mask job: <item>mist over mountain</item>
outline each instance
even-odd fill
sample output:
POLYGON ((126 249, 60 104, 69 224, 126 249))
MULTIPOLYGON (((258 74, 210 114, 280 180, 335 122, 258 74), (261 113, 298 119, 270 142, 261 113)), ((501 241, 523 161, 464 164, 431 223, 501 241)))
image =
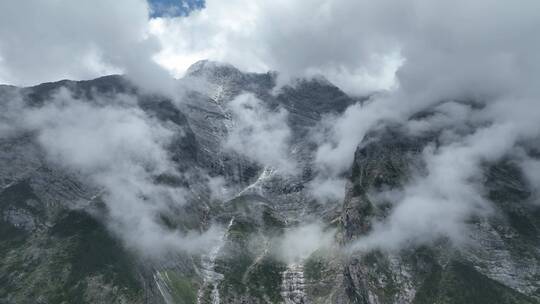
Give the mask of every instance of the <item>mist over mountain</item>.
POLYGON ((92 4, 33 1, 0 3, 0 81, 0 136, 0 303, 363 303, 540 303, 540 91, 535 81, 540 74, 539 4, 532 0, 513 5, 489 0, 442 3, 423 1, 223 1, 150 3, 140 0, 96 1, 92 4))

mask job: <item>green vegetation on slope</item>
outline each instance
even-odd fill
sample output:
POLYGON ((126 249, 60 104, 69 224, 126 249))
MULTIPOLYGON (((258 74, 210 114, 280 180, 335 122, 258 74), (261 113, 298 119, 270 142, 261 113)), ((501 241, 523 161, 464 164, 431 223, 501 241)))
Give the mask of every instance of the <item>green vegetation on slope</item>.
POLYGON ((466 263, 457 261, 453 261, 444 268, 438 267, 434 267, 432 272, 426 279, 423 285, 419 288, 413 304, 460 304, 464 303, 487 304, 519 304, 538 303, 528 297, 513 290, 481 274, 470 265, 466 263))

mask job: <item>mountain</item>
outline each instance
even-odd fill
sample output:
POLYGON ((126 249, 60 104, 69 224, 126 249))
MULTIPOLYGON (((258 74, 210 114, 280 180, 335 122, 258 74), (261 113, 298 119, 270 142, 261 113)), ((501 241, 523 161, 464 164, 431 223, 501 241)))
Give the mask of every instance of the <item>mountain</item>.
MULTIPOLYGON (((24 88, 0 86, 0 107, 13 108, 13 100, 36 112, 48 106, 65 87, 70 93, 70 98, 96 107, 111 106, 112 98, 129 99, 122 105, 137 117, 146 116, 173 133, 165 146, 176 173, 151 176, 152 184, 182 190, 185 202, 158 211, 156 218, 165 231, 210 231, 214 224, 224 228, 218 239, 206 252, 167 250, 151 256, 140 253, 115 229, 113 203, 100 185, 87 178, 88 172, 55 162, 42 143, 39 132, 17 125, 0 138, 0 303, 413 303, 540 303, 540 208, 528 203, 533 194, 518 166, 509 157, 484 165, 482 182, 487 190, 486 197, 493 203, 494 211, 485 217, 473 217, 466 223, 473 243, 457 245, 442 237, 431 243, 409 245, 394 251, 375 249, 364 252, 348 252, 345 248, 373 231, 372 220, 386 218, 393 206, 374 193, 402 189, 415 173, 427 167, 422 158, 424 149, 437 141, 444 129, 435 129, 419 134, 407 132, 404 123, 386 123, 369 132, 358 146, 349 171, 343 176, 347 181, 344 200, 323 202, 310 193, 310 183, 316 178, 315 153, 318 143, 312 132, 328 117, 342 115, 348 107, 365 99, 352 98, 323 78, 300 79, 291 85, 276 89, 277 74, 243 73, 231 65, 201 60, 194 64, 178 82, 177 98, 146 92, 122 76, 109 76, 87 81, 62 81, 24 88), (240 147, 226 140, 243 125, 240 117, 235 116, 235 106, 241 96, 249 96, 243 110, 263 112, 262 118, 275 116, 277 121, 262 131, 269 132, 285 123, 288 145, 284 153, 297 165, 293 173, 283 173, 287 169, 263 164, 245 150, 256 146, 256 141, 240 147), (282 257, 282 241, 293 231, 307 223, 315 225, 320 237, 314 243, 325 243, 324 235, 331 235, 331 242, 303 256, 282 257), (214 180, 227 191, 216 196, 210 181, 214 180)), ((410 117, 409 121, 432 115, 436 110, 429 108, 410 117)), ((301 243, 304 230, 299 229, 300 238, 292 239, 303 247, 314 242, 301 243)), ((244 139, 255 126, 249 124, 239 138, 244 139)), ((16 107, 5 113, 25 111, 16 107)))
MULTIPOLYGON (((503 159, 497 162, 485 164, 483 178, 489 199, 494 203, 494 213, 485 218, 471 218, 468 224, 472 243, 459 247, 454 246, 442 237, 434 246, 410 246, 396 254, 383 254, 377 250, 360 257, 354 257, 345 264, 345 273, 350 279, 348 288, 350 296, 360 303, 538 303, 538 273, 539 209, 526 202, 532 196, 520 170, 510 159, 503 159)), ((343 207, 344 240, 349 241, 366 234, 373 228, 368 224, 371 218, 386 216, 388 205, 384 200, 371 198, 376 189, 401 187, 411 175, 411 171, 423 166, 420 156, 424 147, 435 139, 433 134, 414 136, 404 134, 398 126, 392 126, 371 133, 366 140, 368 144, 360 146, 356 152, 346 198, 343 207)), ((434 134, 443 131, 434 129, 434 134)))

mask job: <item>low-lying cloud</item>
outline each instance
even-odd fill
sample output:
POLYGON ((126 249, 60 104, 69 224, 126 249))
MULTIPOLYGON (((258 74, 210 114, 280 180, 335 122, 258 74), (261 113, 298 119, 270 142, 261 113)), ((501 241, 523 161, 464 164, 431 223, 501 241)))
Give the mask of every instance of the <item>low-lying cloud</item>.
POLYGON ((33 85, 44 82, 65 79, 89 79, 109 74, 122 73, 126 74, 143 87, 153 90, 170 90, 172 79, 167 71, 154 62, 152 56, 160 50, 160 45, 157 39, 150 35, 148 21, 149 8, 146 0, 120 0, 116 1, 98 0, 89 2, 83 1, 1 1, 0 7, 0 82, 16 85, 33 85))
POLYGON ((37 140, 45 152, 46 157, 49 162, 66 170, 76 173, 82 181, 100 190, 98 196, 106 205, 105 223, 128 247, 150 256, 172 251, 205 251, 219 236, 219 229, 213 227, 203 234, 193 231, 180 231, 165 227, 159 220, 160 215, 172 213, 175 208, 185 203, 188 192, 184 187, 159 184, 156 179, 159 175, 180 176, 166 148, 175 134, 181 134, 181 130, 175 129, 149 116, 139 108, 135 97, 119 94, 112 97, 97 97, 92 100, 84 100, 73 98, 70 91, 62 89, 42 106, 21 108, 23 112, 11 113, 13 117, 18 117, 20 129, 35 132, 37 140))
MULTIPOLYGON (((480 165, 511 153, 522 140, 538 140, 540 88, 537 84, 540 73, 540 39, 536 39, 540 25, 540 1, 528 0, 513 3, 491 0, 439 2, 426 0, 380 1, 317 0, 284 1, 208 0, 204 8, 185 17, 148 19, 148 5, 142 0, 100 1, 89 4, 67 1, 48 3, 41 1, 1 2, 0 7, 0 78, 11 83, 32 83, 67 77, 93 77, 99 74, 122 71, 150 86, 158 87, 167 82, 151 57, 178 77, 195 61, 201 59, 223 60, 247 71, 277 70, 284 78, 322 74, 350 94, 370 95, 369 100, 351 106, 340 116, 327 121, 326 131, 320 134, 314 163, 316 176, 311 185, 315 197, 341 199, 345 175, 351 166, 356 148, 370 130, 389 121, 404 124, 409 135, 417 135, 436 129, 445 129, 436 145, 431 145, 422 153, 427 172, 413 177, 399 195, 392 195, 394 208, 386 221, 374 224, 374 231, 356 246, 398 247, 412 240, 429 240, 443 235, 458 240, 465 220, 472 215, 489 213, 490 205, 481 196, 480 165), (427 108, 435 109, 435 115, 409 122, 409 116, 427 108), (472 101, 483 106, 475 110, 466 103, 450 101, 472 101)), ((176 202, 179 189, 171 189, 150 183, 152 176, 169 170, 167 156, 160 147, 169 139, 167 126, 154 126, 137 110, 106 105, 84 109, 93 113, 79 122, 64 117, 68 108, 76 114, 84 107, 75 102, 72 109, 67 105, 56 105, 46 110, 53 119, 30 113, 26 122, 37 131, 44 147, 48 147, 52 160, 62 158, 88 175, 126 189, 142 189, 143 195, 119 196, 113 199, 140 202, 141 213, 152 215, 159 206, 176 202), (108 176, 107 163, 114 160, 111 168, 135 176, 132 182, 108 176), (100 136, 114 136, 123 132, 141 141, 99 141, 100 136), (108 155, 90 155, 67 140, 71 136, 82 148, 108 155), (154 194, 164 200, 148 204, 144 194, 154 194), (76 137, 85 136, 103 146, 90 146, 76 137), (117 160, 117 155, 127 155, 134 161, 117 160), (113 131, 105 135, 100 123, 113 131), (98 116, 106 120, 87 121, 98 116), (64 130, 59 123, 70 126, 64 130)), ((271 111, 252 95, 242 95, 231 102, 231 112, 237 122, 225 144, 228 148, 245 155, 255 162, 287 171, 294 167, 288 156, 287 143, 290 133, 285 123, 287 114, 282 110, 271 111)), ((523 158, 521 164, 531 185, 537 185, 536 159, 523 158)), ((11 125, 0 123, 0 133, 13 132, 11 125)), ((118 217, 127 224, 134 219, 118 217)))
POLYGON ((389 216, 383 220, 374 222, 373 231, 355 243, 354 248, 364 250, 373 248, 388 249, 398 249, 407 245, 432 242, 443 236, 458 244, 467 241, 467 228, 466 223, 473 216, 486 216, 492 211, 490 203, 486 200, 482 185, 483 177, 482 164, 496 161, 505 155, 513 146, 519 138, 516 127, 506 124, 497 124, 484 128, 480 128, 472 134, 464 137, 458 136, 450 140, 445 145, 438 147, 431 145, 425 148, 422 156, 426 164, 427 175, 418 174, 396 195, 388 196, 398 199, 391 201, 393 208, 389 216))
POLYGON ((233 125, 224 143, 225 148, 245 156, 261 165, 277 169, 281 174, 293 174, 296 169, 296 164, 289 155, 290 151, 289 141, 291 136, 291 131, 288 125, 287 120, 288 112, 282 108, 272 110, 261 100, 250 94, 241 94, 227 104, 232 114, 233 125))

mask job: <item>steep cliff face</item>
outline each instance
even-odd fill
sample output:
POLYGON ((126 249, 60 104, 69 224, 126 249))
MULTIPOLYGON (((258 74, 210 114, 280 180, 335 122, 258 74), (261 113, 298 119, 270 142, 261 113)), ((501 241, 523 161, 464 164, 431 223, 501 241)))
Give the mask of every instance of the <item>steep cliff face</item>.
MULTIPOLYGON (((350 301, 357 303, 536 303, 538 299, 538 282, 540 253, 538 249, 538 235, 540 226, 538 220, 538 208, 529 202, 530 192, 521 172, 510 158, 493 163, 485 163, 483 182, 487 196, 495 210, 491 215, 485 218, 471 218, 468 223, 469 241, 464 244, 456 245, 443 238, 429 244, 421 245, 412 244, 396 252, 386 252, 375 249, 359 254, 353 254, 345 264, 346 284, 350 301)), ((441 130, 434 130, 420 136, 409 135, 403 126, 395 125, 371 133, 356 151, 346 198, 343 207, 343 223, 345 244, 371 233, 375 221, 384 220, 394 207, 376 194, 383 190, 401 189, 413 175, 424 170, 421 154, 425 147, 436 142, 441 130)))
MULTIPOLYGON (((339 114, 355 101, 324 79, 301 80, 293 86, 274 91, 275 74, 245 74, 230 66, 204 61, 193 65, 182 82, 185 88, 196 88, 195 92, 188 90, 180 107, 185 111, 203 152, 201 163, 212 174, 225 176, 225 180, 235 190, 226 204, 214 206, 213 212, 221 221, 230 223, 224 242, 215 256, 215 271, 222 275, 218 288, 221 303, 278 303, 284 301, 297 301, 292 303, 312 303, 306 294, 319 292, 325 298, 335 285, 331 277, 324 284, 321 279, 305 278, 304 283, 295 282, 304 275, 302 261, 298 264, 287 264, 275 256, 279 239, 288 228, 313 217, 325 217, 327 206, 322 206, 313 200, 306 187, 308 182, 313 178, 312 166, 315 144, 309 133, 325 115, 339 114), (231 115, 230 103, 235 98, 246 92, 263 101, 270 110, 286 109, 288 114, 286 124, 292 129, 288 154, 300 166, 294 175, 284 175, 275 168, 262 166, 235 152, 223 149, 223 141, 236 123, 231 115), (315 283, 325 287, 325 291, 314 288, 315 283)), ((203 303, 215 303, 212 296, 214 286, 201 293, 209 296, 201 299, 203 303)), ((340 206, 332 206, 333 216, 337 217, 340 206)), ((335 266, 331 273, 339 272, 335 266)))
POLYGON ((355 101, 325 79, 300 80, 292 86, 285 87, 280 90, 274 90, 276 74, 246 74, 229 65, 225 65, 213 62, 202 61, 193 65, 187 72, 187 76, 180 81, 184 93, 179 107, 185 113, 199 146, 198 164, 209 171, 213 175, 223 175, 232 187, 243 194, 258 194, 270 200, 282 216, 294 221, 310 208, 316 208, 303 187, 312 177, 312 166, 315 144, 309 133, 325 115, 339 114, 355 101), (276 168, 264 167, 236 152, 223 148, 224 141, 236 123, 231 113, 230 102, 240 94, 250 94, 263 101, 264 105, 271 111, 282 108, 288 112, 285 122, 291 130, 287 153, 298 165, 298 172, 293 175, 276 174, 276 168))
MULTIPOLYGON (((308 155, 306 134, 307 128, 316 124, 323 114, 343 111, 352 100, 332 85, 323 81, 304 81, 275 95, 271 91, 274 86, 275 74, 245 74, 230 66, 209 62, 200 62, 192 67, 186 77, 179 81, 181 102, 141 91, 121 76, 110 76, 88 81, 61 81, 28 88, 2 87, 2 106, 7 106, 12 98, 20 97, 26 106, 38 109, 51 103, 61 88, 67 88, 73 98, 91 104, 107 97, 128 96, 137 101, 135 106, 179 133, 167 148, 179 172, 185 173, 179 180, 158 177, 155 183, 173 183, 189 189, 185 204, 177 208, 173 214, 163 214, 164 225, 185 229, 205 230, 210 222, 231 223, 215 253, 201 257, 179 254, 156 260, 144 259, 125 248, 122 242, 104 223, 108 210, 101 200, 102 189, 88 182, 80 173, 51 162, 33 132, 16 132, 2 138, 0 156, 1 165, 0 178, 2 257, 0 298, 6 303, 61 302, 115 303, 158 302, 183 303, 248 299, 256 303, 268 299, 278 303, 281 298, 282 272, 287 266, 271 257, 268 240, 280 234, 288 218, 298 223, 309 204, 302 185, 310 179, 304 174, 284 180, 271 169, 263 167, 239 154, 223 149, 223 142, 234 123, 228 104, 241 93, 250 93, 263 100, 269 109, 284 107, 292 112, 289 118, 297 144, 295 150, 304 149, 303 155, 308 155), (233 201, 224 204, 211 198, 206 176, 224 176, 226 185, 232 189, 228 197, 233 201), (258 234, 262 240, 246 251, 243 242, 250 242, 258 234), (241 250, 241 255, 234 255, 235 250, 241 250), (307 101, 317 101, 317 107, 307 101)), ((309 171, 309 161, 305 161, 302 170, 309 171)))
MULTIPOLYGON (((121 241, 106 228, 101 220, 108 213, 101 199, 102 190, 86 180, 80 173, 51 162, 37 140, 37 135, 31 131, 17 130, 0 140, 0 182, 0 203, 2 214, 0 221, 2 236, 0 272, 0 298, 7 303, 57 303, 68 302, 91 303, 143 303, 154 297, 160 303, 160 295, 149 280, 145 263, 141 263, 132 253, 125 249, 121 241), (143 288, 147 284, 151 288, 143 288)), ((135 97, 141 109, 184 130, 183 140, 172 141, 173 157, 182 160, 179 167, 189 167, 195 160, 193 135, 188 126, 185 118, 169 101, 159 97, 140 94, 125 80, 117 75, 84 82, 64 81, 20 89, 12 88, 2 96, 2 106, 6 106, 15 93, 22 98, 22 102, 29 106, 38 108, 50 102, 53 95, 61 88, 69 88, 75 99, 82 98, 90 103, 98 96, 113 96, 117 94, 128 94, 135 97)), ((202 211, 190 213, 191 222, 197 225, 204 223, 202 211)))
POLYGON ((76 177, 59 169, 48 167, 39 149, 28 136, 11 141, 3 141, 1 150, 2 168, 9 168, 14 171, 3 170, 3 185, 0 191, 0 208, 2 215, 0 222, 1 237, 0 292, 2 301, 9 303, 56 303, 75 301, 101 303, 133 303, 142 302, 142 290, 137 278, 137 269, 131 256, 113 236, 104 228, 102 224, 86 212, 73 209, 76 202, 84 201, 98 209, 99 200, 93 198, 97 191, 78 182, 76 177))
POLYGON ((487 197, 496 210, 487 218, 471 218, 468 223, 474 245, 456 245, 443 238, 429 243, 409 246, 398 251, 373 250, 358 252, 349 250, 351 244, 372 232, 375 221, 385 219, 395 207, 376 193, 401 189, 412 177, 426 171, 421 155, 427 145, 437 145, 441 129, 412 136, 401 124, 389 124, 369 133, 356 150, 343 202, 327 204, 316 201, 307 186, 314 177, 314 155, 317 145, 310 133, 326 115, 338 115, 356 101, 324 79, 299 80, 293 85, 275 89, 277 75, 244 73, 229 65, 202 61, 193 65, 179 82, 177 96, 170 98, 142 91, 122 76, 110 76, 88 81, 61 81, 28 88, 0 87, 0 108, 18 95, 27 107, 38 109, 50 103, 60 88, 67 88, 74 99, 87 103, 101 103, 109 97, 128 96, 133 102, 128 105, 172 131, 173 135, 166 147, 176 174, 152 176, 152 184, 181 189, 184 202, 156 215, 166 231, 207 231, 213 223, 223 228, 207 253, 172 251, 157 257, 149 257, 127 246, 125 240, 110 227, 110 209, 102 188, 91 183, 81 172, 52 162, 32 131, 19 131, 0 138, 0 303, 348 303, 539 303, 540 210, 527 202, 532 194, 511 158, 485 164, 483 182, 487 197), (239 123, 234 114, 234 101, 244 94, 250 94, 259 100, 271 114, 285 108, 288 114, 284 123, 291 129, 286 154, 299 166, 292 174, 285 174, 275 167, 267 166, 224 144, 239 123), (280 255, 283 237, 293 229, 318 219, 322 230, 332 232, 332 244, 300 258, 288 259, 280 255), (214 188, 227 190, 217 195, 214 188), (211 179, 220 180, 213 186, 211 179))

